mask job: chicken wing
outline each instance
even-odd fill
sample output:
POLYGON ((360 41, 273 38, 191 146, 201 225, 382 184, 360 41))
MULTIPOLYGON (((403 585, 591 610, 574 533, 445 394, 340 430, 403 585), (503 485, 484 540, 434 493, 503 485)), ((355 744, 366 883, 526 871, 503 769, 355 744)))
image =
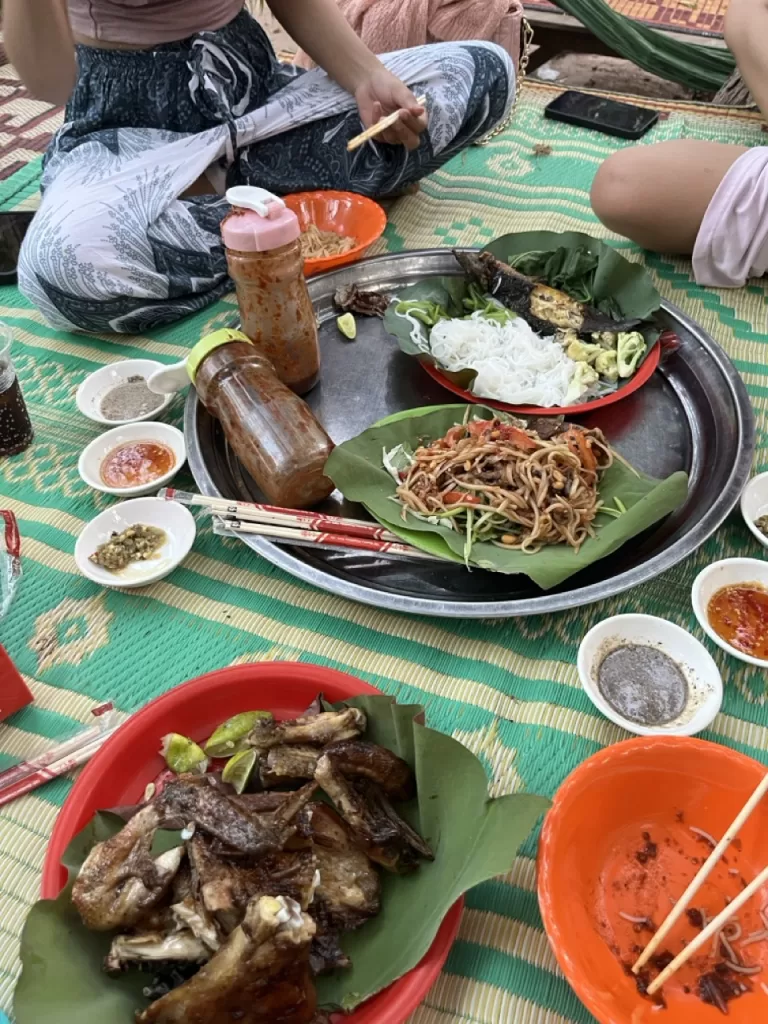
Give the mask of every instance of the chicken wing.
POLYGON ((331 798, 369 858, 391 871, 399 873, 407 872, 415 867, 419 858, 434 859, 432 852, 419 835, 398 816, 386 797, 376 785, 365 780, 355 783, 351 782, 338 770, 332 757, 324 754, 319 760, 315 774, 316 781, 331 798))
POLYGON ((180 962, 203 963, 210 957, 211 952, 205 944, 188 930, 168 933, 159 932, 138 933, 134 935, 119 935, 113 941, 109 953, 105 959, 104 965, 107 972, 120 971, 122 968, 140 963, 173 961, 180 962))
POLYGON ((264 896, 250 901, 242 924, 238 926, 218 953, 191 978, 152 1004, 136 1017, 138 1024, 221 1024, 225 1021, 236 1021, 240 1024, 309 1024, 315 1014, 316 1000, 309 969, 309 948, 316 929, 314 923, 292 900, 264 896))
POLYGON ((348 708, 343 711, 324 712, 292 720, 278 721, 266 719, 259 719, 247 739, 249 745, 261 751, 265 751, 284 744, 291 744, 325 746, 326 744, 353 738, 363 733, 367 724, 365 713, 361 710, 354 708, 348 708))
POLYGON ((135 814, 115 836, 94 846, 82 866, 73 887, 72 899, 86 927, 98 931, 129 928, 161 901, 168 891, 184 857, 183 845, 156 857, 151 856, 151 848, 156 831, 162 822, 162 813, 156 805, 150 804, 135 814))
POLYGON ((325 747, 322 751, 307 745, 283 745, 271 748, 260 758, 260 779, 264 787, 283 785, 294 780, 313 777, 319 758, 323 752, 333 757, 336 768, 349 778, 362 777, 375 781, 392 800, 408 800, 415 794, 415 780, 410 766, 390 750, 365 740, 353 739, 335 742, 325 747))
POLYGON ((311 784, 292 794, 273 812, 261 813, 249 811, 245 803, 228 794, 222 787, 207 780, 182 778, 178 781, 167 784, 159 799, 166 815, 166 823, 172 822, 180 827, 191 822, 232 850, 253 857, 280 850, 297 829, 292 820, 312 796, 316 786, 311 784))

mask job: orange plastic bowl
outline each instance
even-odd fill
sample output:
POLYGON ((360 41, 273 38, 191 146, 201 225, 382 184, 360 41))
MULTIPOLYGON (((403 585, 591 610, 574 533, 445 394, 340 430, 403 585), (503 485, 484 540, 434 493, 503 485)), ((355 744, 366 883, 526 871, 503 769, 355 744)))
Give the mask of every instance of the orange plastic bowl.
POLYGON ((320 230, 331 231, 345 237, 353 237, 357 239, 355 247, 340 255, 304 260, 304 274, 308 276, 346 265, 361 259, 368 249, 384 232, 387 220, 385 212, 379 204, 368 198, 353 193, 334 191, 315 191, 284 196, 285 204, 297 214, 302 230, 313 222, 320 230))
MULTIPOLYGON (((650 998, 642 996, 623 965, 631 965, 652 933, 638 933, 619 913, 651 918, 657 928, 711 852, 711 845, 691 831, 691 825, 720 839, 767 770, 753 759, 716 744, 684 737, 643 737, 614 745, 588 759, 573 772, 558 791, 544 824, 539 855, 538 893, 544 924, 557 961, 578 997, 602 1024, 716 1024, 724 1018, 720 1011, 697 997, 698 978, 715 966, 709 943, 662 988, 668 1009, 659 1013, 650 998), (656 846, 656 854, 649 857, 645 832, 656 846)), ((692 902, 712 919, 765 867, 768 857, 768 801, 763 800, 742 829, 739 843, 732 846, 692 902)), ((744 962, 763 965, 763 973, 744 978, 753 989, 726 1004, 732 1024, 751 1024, 768 1020, 768 941, 748 946, 743 952, 744 962)), ((760 910, 768 901, 768 886, 738 913, 743 936, 762 930, 760 910)), ((684 915, 659 948, 676 954, 699 932, 684 915)))

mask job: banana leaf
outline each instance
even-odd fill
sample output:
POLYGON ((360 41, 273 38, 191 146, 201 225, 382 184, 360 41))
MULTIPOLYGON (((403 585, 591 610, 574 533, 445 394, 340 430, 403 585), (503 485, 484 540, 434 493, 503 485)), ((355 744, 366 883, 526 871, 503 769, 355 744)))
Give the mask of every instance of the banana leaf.
MULTIPOLYGON (((409 543, 430 553, 463 563, 465 542, 463 534, 422 520, 407 512, 403 519, 403 506, 394 499, 397 484, 382 463, 382 454, 401 444, 412 450, 441 437, 455 424, 463 422, 467 411, 466 404, 407 411, 381 421, 333 450, 324 470, 346 498, 363 504, 375 519, 409 543)), ((506 574, 525 574, 544 590, 555 587, 574 574, 613 553, 629 540, 661 520, 685 502, 688 486, 688 475, 679 471, 660 482, 644 475, 617 458, 600 480, 599 495, 605 505, 613 507, 618 497, 627 511, 616 518, 600 512, 594 522, 596 536, 587 540, 577 552, 565 545, 548 546, 533 554, 504 549, 486 542, 473 543, 469 565, 506 574)), ((471 406, 475 419, 492 419, 497 413, 485 406, 471 406)))
MULTIPOLYGON (((518 849, 549 805, 548 799, 527 793, 488 799, 486 774, 479 760, 457 740, 424 726, 424 709, 419 705, 398 705, 389 697, 363 696, 345 703, 363 708, 369 717, 366 737, 395 751, 414 768, 419 798, 397 809, 428 840, 435 854, 434 863, 424 862, 409 876, 384 875, 382 879, 382 910, 378 916, 343 938, 343 947, 353 960, 351 969, 318 980, 318 998, 323 1007, 351 1010, 417 965, 429 948, 447 911, 468 888, 511 869, 518 849)), ((131 970, 112 978, 101 969, 112 935, 87 931, 70 899, 71 883, 93 844, 118 832, 123 820, 112 814, 99 814, 71 843, 63 859, 70 873, 70 883, 56 900, 41 900, 30 909, 21 940, 22 972, 15 993, 16 1024, 82 1024, 86 1021, 133 1024, 135 1012, 148 1004, 141 991, 153 974, 131 970)), ((160 848, 175 844, 179 833, 166 833, 160 848)))
MULTIPOLYGON (((596 308, 614 315, 647 321, 638 328, 645 337, 647 348, 637 368, 643 363, 660 336, 660 330, 651 319, 660 306, 661 298, 643 264, 631 263, 604 242, 583 233, 536 231, 510 234, 492 241, 484 248, 505 263, 529 253, 521 272, 537 277, 548 269, 554 272, 558 287, 584 302, 581 292, 584 285, 585 267, 590 266, 590 286, 596 308), (584 249, 596 258, 596 266, 583 260, 584 249)), ((438 366, 446 378, 466 390, 470 390, 477 373, 470 368, 456 372, 443 370, 431 355, 428 327, 420 323, 414 337, 412 323, 396 313, 397 302, 393 302, 387 309, 384 319, 385 329, 396 338, 400 349, 407 354, 438 366)), ((465 279, 457 264, 457 276, 435 276, 398 290, 397 301, 432 302, 444 308, 451 318, 466 315, 463 300, 467 297, 470 282, 465 279)))

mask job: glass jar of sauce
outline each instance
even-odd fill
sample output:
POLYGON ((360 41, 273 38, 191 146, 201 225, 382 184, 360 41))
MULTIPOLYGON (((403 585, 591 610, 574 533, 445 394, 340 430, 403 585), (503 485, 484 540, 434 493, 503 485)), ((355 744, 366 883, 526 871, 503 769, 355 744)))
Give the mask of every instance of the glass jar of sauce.
POLYGON ((279 380, 274 367, 262 351, 241 331, 225 329, 203 338, 190 352, 187 368, 198 395, 208 411, 219 420, 229 444, 270 504, 299 509, 311 507, 326 498, 335 487, 324 474, 324 467, 334 444, 304 401, 279 380))
POLYGON ((265 190, 250 186, 238 186, 227 190, 227 198, 234 208, 222 222, 221 231, 226 250, 229 273, 235 285, 243 332, 269 359, 281 381, 298 394, 306 394, 319 380, 320 354, 316 319, 304 277, 298 217, 280 199, 265 190))
POLYGON ((11 358, 10 350, 12 341, 12 333, 7 325, 0 323, 0 457, 18 454, 26 450, 32 442, 34 433, 17 374, 11 358))

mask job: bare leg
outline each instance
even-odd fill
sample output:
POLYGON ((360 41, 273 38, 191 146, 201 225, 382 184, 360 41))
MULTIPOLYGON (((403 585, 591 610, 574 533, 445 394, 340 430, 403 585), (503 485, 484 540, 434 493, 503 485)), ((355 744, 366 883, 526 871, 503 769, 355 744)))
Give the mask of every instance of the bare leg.
POLYGON ((730 167, 747 149, 739 146, 690 139, 664 142, 654 145, 638 146, 616 152, 601 165, 593 183, 591 200, 594 211, 606 227, 648 249, 660 252, 688 255, 692 253, 701 222, 714 194, 730 167))

